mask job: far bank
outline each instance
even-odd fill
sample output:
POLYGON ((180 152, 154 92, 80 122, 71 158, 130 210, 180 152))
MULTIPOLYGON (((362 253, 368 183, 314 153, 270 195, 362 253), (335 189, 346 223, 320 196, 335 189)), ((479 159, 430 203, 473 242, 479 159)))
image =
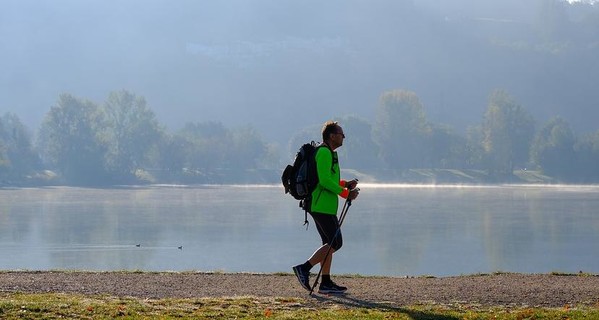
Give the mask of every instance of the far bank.
MULTIPOLYGON (((505 184, 585 184, 578 181, 561 180, 545 175, 539 171, 522 169, 513 171, 513 175, 503 176, 493 175, 484 170, 468 169, 429 169, 425 168, 404 170, 378 169, 368 170, 342 169, 342 177, 347 178, 357 178, 363 183, 394 183, 417 184, 457 184, 472 185, 505 184)), ((161 170, 149 170, 138 169, 133 177, 115 185, 173 184, 191 185, 198 184, 280 184, 282 169, 255 169, 241 170, 227 169, 207 171, 187 170, 176 172, 161 170)), ((0 187, 28 187, 61 186, 107 187, 114 186, 113 182, 104 184, 98 183, 89 185, 73 184, 64 179, 59 173, 46 170, 15 180, 0 180, 0 187)))

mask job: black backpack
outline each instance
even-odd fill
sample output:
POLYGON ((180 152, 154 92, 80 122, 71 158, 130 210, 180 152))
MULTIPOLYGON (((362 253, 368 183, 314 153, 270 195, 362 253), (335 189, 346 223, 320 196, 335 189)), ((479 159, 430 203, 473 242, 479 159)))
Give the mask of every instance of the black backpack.
MULTIPOLYGON (((317 173, 315 157, 317 149, 321 146, 313 141, 301 146, 294 159, 293 165, 287 165, 281 177, 282 182, 286 194, 288 193, 300 202, 299 206, 307 212, 309 208, 309 204, 311 195, 318 183, 318 175, 317 173)), ((308 224, 306 212, 304 226, 308 224)))

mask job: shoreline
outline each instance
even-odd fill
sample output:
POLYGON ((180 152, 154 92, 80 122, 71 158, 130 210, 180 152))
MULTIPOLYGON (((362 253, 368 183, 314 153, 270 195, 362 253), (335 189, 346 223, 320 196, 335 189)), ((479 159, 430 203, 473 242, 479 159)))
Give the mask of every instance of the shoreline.
MULTIPOLYGON (((498 177, 490 174, 484 170, 478 169, 415 168, 402 170, 382 169, 360 170, 348 168, 342 170, 342 176, 357 178, 363 183, 390 184, 407 184, 442 185, 446 184, 483 185, 524 184, 574 184, 591 185, 599 183, 599 181, 586 181, 578 179, 558 179, 544 175, 541 171, 520 169, 514 171, 510 174, 498 177)), ((181 176, 131 180, 122 185, 151 185, 155 184, 192 185, 224 185, 269 184, 281 185, 280 178, 282 168, 269 169, 251 169, 238 171, 214 172, 209 172, 197 177, 185 177, 181 176)), ((104 188, 117 187, 121 184, 101 184, 82 185, 72 184, 60 178, 56 173, 47 170, 32 178, 9 181, 0 181, 0 187, 10 188, 29 187, 75 186, 97 188, 104 188)))
POLYGON ((307 291, 301 288, 292 274, 193 272, 94 271, 0 271, 0 294, 33 293, 56 293, 90 295, 105 295, 146 299, 247 297, 268 298, 283 297, 305 299, 307 304, 326 302, 354 306, 370 306, 380 304, 402 306, 426 303, 443 305, 458 304, 483 306, 534 307, 599 306, 599 276, 592 274, 526 274, 504 273, 466 275, 446 277, 420 277, 406 278, 377 276, 334 275, 335 281, 350 288, 347 295, 330 297, 317 294, 310 296, 307 291))

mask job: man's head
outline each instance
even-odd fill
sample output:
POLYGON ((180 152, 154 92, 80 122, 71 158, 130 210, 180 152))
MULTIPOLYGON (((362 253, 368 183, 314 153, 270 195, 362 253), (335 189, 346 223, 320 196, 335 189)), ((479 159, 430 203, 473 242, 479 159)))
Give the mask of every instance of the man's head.
POLYGON ((322 138, 325 143, 334 150, 339 147, 343 145, 343 140, 345 137, 343 130, 340 125, 336 122, 331 121, 327 121, 323 126, 322 131, 322 138))

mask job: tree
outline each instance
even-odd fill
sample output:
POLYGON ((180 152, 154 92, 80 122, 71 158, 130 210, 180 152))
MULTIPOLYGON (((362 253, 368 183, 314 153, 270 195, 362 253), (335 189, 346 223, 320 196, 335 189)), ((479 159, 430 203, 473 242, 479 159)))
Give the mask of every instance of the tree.
POLYGON ((187 156, 188 152, 192 147, 191 143, 186 139, 179 135, 165 134, 159 142, 157 149, 157 153, 154 159, 156 166, 169 177, 180 175, 186 166, 187 156))
POLYGON ((198 169, 204 171, 210 171, 220 167, 227 166, 228 156, 227 154, 232 145, 232 136, 228 129, 220 122, 204 122, 202 123, 187 123, 177 135, 183 138, 187 147, 185 158, 185 167, 192 169, 198 169))
POLYGON ((313 141, 318 142, 322 142, 322 137, 321 133, 322 129, 322 124, 315 124, 306 127, 297 132, 290 138, 287 150, 287 155, 286 159, 292 160, 303 144, 313 141))
POLYGON ((239 128, 232 131, 232 148, 228 148, 231 152, 228 156, 231 167, 239 169, 255 169, 258 163, 263 160, 267 154, 267 147, 258 132, 252 126, 248 126, 239 128))
POLYGON ((372 135, 372 125, 366 120, 353 115, 340 118, 339 123, 344 129, 347 137, 344 141, 343 147, 339 149, 340 159, 343 161, 342 168, 365 169, 380 168, 380 162, 378 146, 373 140, 372 135))
POLYGON ((414 92, 403 90, 394 90, 383 93, 380 98, 378 107, 376 111, 376 118, 373 133, 374 139, 379 146, 380 154, 382 159, 389 168, 398 169, 404 169, 422 166, 422 161, 425 157, 426 153, 426 149, 425 142, 431 133, 431 128, 427 121, 423 107, 418 97, 414 92))
POLYGON ((45 117, 39 131, 38 146, 45 161, 59 170, 67 181, 74 184, 97 184, 106 182, 106 174, 103 163, 104 156, 106 149, 99 138, 99 128, 103 127, 104 121, 98 106, 91 101, 79 99, 67 94, 60 94, 57 105, 52 107, 45 117))
POLYGON ((529 158, 530 143, 534 134, 534 124, 532 116, 519 105, 504 91, 500 90, 496 90, 490 97, 488 108, 484 116, 483 127, 483 148, 485 152, 487 168, 490 173, 500 176, 512 175, 515 165, 525 166, 529 158))
POLYGON ((531 147, 531 161, 542 169, 542 171, 548 175, 563 178, 572 178, 573 169, 575 166, 574 147, 576 140, 574 135, 568 123, 562 117, 557 117, 552 119, 539 131, 535 137, 531 147))
POLYGON ((5 176, 15 179, 21 179, 27 174, 34 170, 39 164, 38 158, 33 148, 30 135, 27 129, 16 115, 12 113, 6 113, 0 120, 0 170, 4 167, 6 171, 5 176))
POLYGON ((245 179, 249 169, 256 169, 267 161, 271 161, 268 147, 254 128, 249 126, 231 130, 227 128, 220 122, 205 122, 201 123, 187 123, 183 129, 175 135, 174 140, 179 145, 185 145, 185 150, 181 153, 177 153, 181 158, 185 178, 191 177, 211 180, 216 175, 220 182, 224 178, 230 181, 240 181, 245 179))
POLYGON ((9 175, 11 175, 12 164, 10 155, 9 154, 9 145, 8 136, 10 136, 9 130, 6 130, 5 126, 1 120, 0 122, 0 175, 1 181, 9 178, 9 175))
POLYGON ((450 127, 442 125, 433 125, 431 129, 431 136, 428 144, 430 147, 430 159, 426 162, 431 163, 431 167, 440 168, 463 168, 468 163, 469 157, 467 150, 467 146, 466 139, 455 133, 450 127))
POLYGON ((483 132, 482 125, 478 125, 474 126, 467 127, 466 138, 466 151, 467 157, 466 162, 468 167, 474 169, 481 169, 484 167, 485 151, 483 146, 484 136, 483 132))
POLYGON ((599 130, 594 133, 583 136, 574 148, 577 157, 576 170, 574 173, 581 182, 588 183, 592 182, 595 183, 599 182, 599 130))
POLYGON ((7 147, 6 147, 4 142, 0 140, 0 179, 4 180, 8 175, 10 171, 10 160, 7 153, 7 147))
POLYGON ((125 90, 110 93, 103 109, 106 124, 102 132, 101 138, 108 148, 105 159, 107 169, 114 174, 114 179, 120 180, 134 177, 135 170, 148 163, 150 152, 158 143, 163 133, 153 111, 148 108, 145 99, 125 90))

